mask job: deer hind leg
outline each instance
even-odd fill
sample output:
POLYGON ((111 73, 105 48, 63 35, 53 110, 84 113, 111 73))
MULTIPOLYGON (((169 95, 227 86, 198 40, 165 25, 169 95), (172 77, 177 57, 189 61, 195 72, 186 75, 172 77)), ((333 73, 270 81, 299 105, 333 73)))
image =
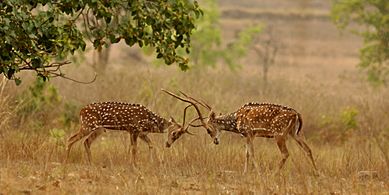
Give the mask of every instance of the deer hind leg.
POLYGON ((90 147, 94 140, 103 132, 103 128, 99 128, 101 129, 96 129, 91 132, 84 141, 83 143, 84 145, 85 150, 87 154, 88 163, 91 164, 91 152, 90 147))
POLYGON ((153 157, 157 157, 155 149, 149 137, 147 137, 147 134, 139 134, 139 138, 145 142, 146 142, 149 148, 150 152, 150 159, 152 162, 155 158, 153 157))
POLYGON ((68 160, 70 153, 71 148, 73 145, 75 143, 80 140, 84 137, 85 137, 85 132, 84 134, 85 130, 84 127, 81 126, 78 132, 75 133, 70 136, 67 140, 66 153, 66 157, 65 162, 68 162, 68 160))
POLYGON ((294 138, 294 139, 302 149, 306 152, 310 159, 312 163, 315 170, 317 170, 316 164, 315 164, 311 149, 310 148, 305 142, 303 139, 304 138, 297 135, 293 135, 292 138, 294 138))
POLYGON ((279 149, 281 152, 282 156, 282 160, 280 162, 279 166, 279 170, 281 170, 289 156, 289 154, 288 150, 286 146, 286 140, 282 135, 281 137, 277 137, 276 139, 277 141, 277 145, 279 149))

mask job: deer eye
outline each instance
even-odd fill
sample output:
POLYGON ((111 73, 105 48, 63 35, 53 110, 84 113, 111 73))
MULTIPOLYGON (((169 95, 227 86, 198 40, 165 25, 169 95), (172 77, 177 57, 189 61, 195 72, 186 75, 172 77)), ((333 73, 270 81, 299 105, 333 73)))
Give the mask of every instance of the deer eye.
POLYGON ((174 138, 176 136, 176 132, 173 132, 172 135, 174 138))

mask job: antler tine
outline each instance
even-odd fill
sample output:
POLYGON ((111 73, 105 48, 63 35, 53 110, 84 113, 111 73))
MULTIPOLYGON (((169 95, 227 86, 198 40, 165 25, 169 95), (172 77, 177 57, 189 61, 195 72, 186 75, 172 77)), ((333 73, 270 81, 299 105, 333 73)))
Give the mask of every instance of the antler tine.
POLYGON ((192 102, 195 100, 186 99, 179 96, 171 92, 164 89, 161 89, 161 90, 170 95, 178 99, 187 103, 189 103, 194 106, 199 116, 199 118, 203 126, 205 127, 206 125, 205 121, 202 119, 204 119, 200 111, 200 110, 195 102, 192 102))
POLYGON ((178 91, 187 98, 188 98, 196 102, 209 110, 212 111, 212 107, 210 106, 206 103, 202 99, 198 100, 188 95, 181 91, 178 91))
POLYGON ((204 100, 200 99, 201 102, 206 105, 207 108, 211 111, 212 111, 212 107, 207 104, 204 100))
MULTIPOLYGON (((195 127, 199 127, 204 126, 202 124, 198 125, 193 125, 192 123, 198 120, 200 120, 199 116, 198 118, 193 119, 188 125, 188 126, 195 127)), ((204 117, 206 118, 202 118, 205 119, 209 117, 204 117)))
MULTIPOLYGON (((199 117, 196 118, 191 120, 188 125, 184 130, 185 132, 191 135, 195 135, 187 130, 190 128, 188 127, 192 126, 192 123, 200 119, 199 117)), ((199 127, 201 126, 203 125, 199 125, 199 127)))
POLYGON ((182 126, 183 128, 185 124, 186 115, 186 112, 189 107, 194 106, 191 104, 187 106, 184 108, 184 112, 182 126))

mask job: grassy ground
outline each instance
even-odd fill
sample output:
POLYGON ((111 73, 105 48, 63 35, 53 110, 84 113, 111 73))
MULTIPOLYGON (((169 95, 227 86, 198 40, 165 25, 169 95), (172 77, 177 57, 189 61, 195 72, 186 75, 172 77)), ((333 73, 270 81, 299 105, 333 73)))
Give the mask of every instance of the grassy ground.
MULTIPOLYGON (((361 42, 355 36, 340 36, 330 21, 320 20, 290 21, 274 20, 275 29, 284 45, 276 59, 276 64, 270 68, 268 86, 264 85, 255 52, 242 62, 245 68, 233 72, 220 67, 213 69, 196 69, 183 73, 175 67, 158 68, 144 65, 147 59, 141 63, 128 60, 128 51, 120 47, 113 50, 108 72, 99 76, 96 82, 87 86, 53 78, 50 86, 30 88, 32 80, 25 76, 21 87, 16 87, 11 83, 0 82, 0 194, 126 194, 130 193, 151 194, 189 194, 193 193, 230 194, 389 194, 388 146, 389 134, 389 103, 387 99, 389 92, 386 87, 376 88, 369 85, 362 79, 364 74, 354 68, 358 61, 357 50, 361 42), (303 131, 312 150, 319 170, 319 175, 315 175, 308 159, 293 140, 287 141, 291 156, 280 174, 275 174, 281 155, 273 139, 257 138, 254 143, 256 159, 260 170, 243 174, 245 151, 243 138, 231 133, 224 133, 221 137, 221 144, 215 146, 203 129, 191 129, 195 136, 185 135, 169 149, 164 147, 167 134, 150 135, 156 149, 154 159, 150 160, 150 152, 146 144, 139 142, 138 169, 132 168, 129 153, 129 138, 126 132, 105 132, 92 146, 93 165, 87 165, 82 144, 77 143, 71 152, 70 163, 64 164, 66 138, 78 128, 78 111, 84 104, 100 101, 122 101, 143 104, 167 119, 170 115, 181 121, 184 104, 161 92, 161 88, 181 90, 207 101, 216 111, 224 113, 232 112, 245 103, 253 101, 278 103, 292 107, 301 113, 304 121, 303 131), (42 96, 35 96, 30 92, 41 92, 42 96)), ((222 21, 223 37, 228 40, 239 28, 259 21, 229 18, 222 21)), ((86 80, 93 75, 93 69, 84 64, 66 70, 67 75, 80 80, 86 80)), ((280 4, 289 6, 291 1, 279 0, 280 4)), ((236 1, 226 1, 229 9, 231 4, 236 1)), ((264 6, 274 6, 270 1, 264 6)), ((316 8, 328 8, 320 4, 316 8)))
MULTIPOLYGON (((0 189, 3 194, 24 193, 93 193, 104 194, 133 192, 140 193, 188 193, 197 192, 220 193, 274 193, 279 194, 290 193, 305 194, 309 193, 340 194, 348 193, 369 194, 387 194, 389 185, 385 155, 373 137, 378 137, 378 142, 387 148, 386 140, 388 123, 382 116, 387 116, 388 103, 384 100, 387 93, 375 90, 375 94, 369 94, 369 87, 364 88, 364 83, 354 84, 354 88, 340 89, 332 85, 316 84, 302 80, 285 82, 282 78, 273 77, 271 87, 264 93, 259 84, 261 80, 254 71, 245 70, 220 74, 220 70, 194 71, 184 75, 176 74, 174 69, 139 68, 137 72, 124 75, 120 78, 108 78, 91 85, 73 85, 69 87, 64 81, 55 81, 61 92, 62 101, 71 99, 81 106, 82 102, 114 100, 141 102, 165 117, 172 115, 181 121, 183 105, 172 98, 161 93, 159 89, 163 87, 170 89, 183 89, 197 97, 201 97, 222 112, 231 112, 242 104, 251 100, 276 102, 292 106, 302 113, 304 120, 304 131, 311 146, 319 169, 319 176, 315 175, 308 159, 292 139, 288 144, 291 155, 280 174, 274 174, 281 155, 272 139, 259 138, 255 140, 256 161, 260 164, 258 172, 252 171, 244 176, 243 169, 245 152, 244 141, 240 136, 225 132, 221 138, 222 144, 215 146, 203 129, 192 129, 196 136, 185 136, 169 149, 163 147, 167 134, 150 135, 156 147, 156 157, 150 161, 150 152, 146 144, 140 142, 138 164, 138 169, 133 169, 128 152, 129 139, 127 133, 107 132, 92 145, 93 165, 87 165, 82 145, 78 143, 71 154, 71 158, 68 164, 63 165, 65 138, 78 127, 76 121, 68 127, 63 126, 60 119, 48 115, 40 116, 31 115, 31 120, 41 120, 42 126, 37 126, 35 121, 26 120, 25 124, 16 128, 8 123, 8 128, 2 129, 0 147, 0 189), (358 176, 359 171, 376 171, 377 175, 367 176, 358 176), (67 135, 53 135, 53 129, 62 129, 67 135), (204 74, 208 76, 193 83, 198 76, 204 74), (115 83, 121 83, 115 89, 110 88, 115 83), (338 92, 327 93, 330 89, 338 92), (204 86, 203 90, 199 90, 198 86, 204 86), (134 83, 144 83, 139 86, 134 83), (101 91, 97 95, 94 91, 101 91), (70 92, 80 91, 76 94, 70 92), (232 78, 244 78, 236 80, 232 78), (352 90, 354 95, 350 96, 352 90)), ((56 116, 55 111, 46 111, 56 116)))
MULTIPOLYGON (((21 140, 25 144, 13 144, 12 154, 6 153, 6 158, 2 158, 1 167, 1 181, 0 186, 2 193, 8 194, 21 193, 74 193, 81 194, 90 193, 105 194, 134 192, 139 193, 188 193, 197 192, 220 193, 271 193, 282 194, 289 193, 306 194, 310 193, 337 194, 383 194, 388 193, 388 177, 385 165, 379 150, 371 143, 361 140, 352 140, 341 146, 319 145, 310 142, 319 168, 320 175, 316 177, 308 160, 294 143, 290 143, 291 156, 284 169, 280 174, 274 174, 276 165, 280 159, 280 155, 273 142, 260 139, 256 140, 256 160, 260 163, 259 174, 253 170, 247 174, 243 174, 244 153, 243 140, 236 137, 223 136, 223 143, 218 146, 212 145, 205 135, 200 135, 196 138, 187 138, 178 142, 172 149, 163 148, 160 143, 156 148, 158 160, 150 161, 148 149, 142 144, 138 164, 138 170, 132 169, 124 142, 120 142, 123 135, 112 135, 96 143, 92 150, 94 156, 93 165, 89 166, 85 162, 82 149, 77 149, 72 153, 71 162, 63 165, 60 160, 64 158, 62 147, 45 138, 25 138, 21 140), (377 176, 359 177, 357 172, 361 170, 374 170, 379 172, 377 176)), ((162 142, 162 136, 151 136, 156 143, 162 142)))

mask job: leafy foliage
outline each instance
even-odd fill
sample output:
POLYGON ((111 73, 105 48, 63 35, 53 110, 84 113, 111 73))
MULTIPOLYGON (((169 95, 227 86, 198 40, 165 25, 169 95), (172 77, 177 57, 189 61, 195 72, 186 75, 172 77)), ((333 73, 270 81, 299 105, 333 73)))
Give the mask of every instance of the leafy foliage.
POLYGON ((358 112, 357 108, 351 107, 347 107, 349 108, 345 108, 341 113, 341 120, 344 126, 348 129, 354 129, 358 127, 357 119, 358 113, 358 112))
POLYGON ((332 18, 339 28, 344 29, 354 22, 359 25, 359 27, 351 31, 364 37, 364 45, 360 52, 360 60, 361 58, 360 66, 368 71, 368 79, 373 82, 379 84, 385 83, 389 75, 389 1, 385 0, 336 0, 333 5, 332 10, 332 18), (361 25, 366 28, 360 28, 361 25))
POLYGON ((217 60, 220 55, 220 51, 216 48, 219 48, 222 41, 220 25, 219 26, 220 14, 218 8, 217 2, 214 0, 201 1, 204 13, 204 15, 198 20, 197 27, 192 37, 194 41, 192 45, 191 59, 195 65, 204 64, 215 65, 217 60))
POLYGON ((236 69, 239 65, 239 59, 245 56, 250 44, 255 39, 253 38, 261 32, 261 27, 257 26, 249 27, 237 33, 237 36, 235 40, 229 42, 226 48, 223 48, 223 42, 221 32, 222 32, 220 24, 220 13, 217 4, 217 0, 207 0, 202 2, 202 6, 204 11, 204 15, 200 19, 197 24, 197 28, 192 35, 193 39, 192 50, 190 54, 191 58, 196 65, 200 64, 202 65, 215 66, 215 65, 219 59, 223 61, 228 65, 230 69, 236 69))
MULTIPOLYGON (((195 66, 201 65, 210 66, 215 66, 219 60, 223 61, 231 69, 239 68, 239 60, 245 56, 256 35, 257 35, 261 32, 262 28, 257 25, 246 28, 237 33, 235 39, 226 43, 222 38, 222 29, 220 23, 220 13, 218 7, 217 0, 201 0, 201 6, 204 13, 196 23, 196 28, 192 35, 192 40, 190 56, 191 62, 195 66)), ((181 54, 186 53, 182 48, 180 51, 181 54)))
POLYGON ((64 139, 65 135, 65 131, 62 129, 54 128, 50 130, 49 133, 51 139, 53 139, 58 145, 58 143, 62 143, 61 141, 64 139))
MULTIPOLYGON (((50 126, 61 126, 60 130, 65 129, 73 128, 78 121, 79 106, 71 101, 68 101, 60 95, 54 85, 44 81, 41 77, 37 77, 35 81, 24 91, 16 96, 15 115, 16 115, 14 123, 15 123, 17 127, 25 125, 30 126, 28 127, 38 132, 50 126)), ((50 135, 54 134, 58 135, 58 132, 50 132, 50 135)))
POLYGON ((33 84, 25 91, 19 95, 18 99, 19 105, 16 113, 20 119, 19 123, 21 123, 25 120, 30 120, 34 118, 37 119, 37 123, 44 121, 50 117, 46 114, 51 110, 58 110, 61 99, 56 88, 51 84, 46 83, 41 77, 37 77, 33 84))
POLYGON ((64 61, 69 55, 73 55, 77 51, 85 51, 86 45, 86 40, 90 41, 95 49, 100 49, 105 46, 124 40, 129 47, 137 44, 141 47, 148 46, 155 48, 158 58, 162 58, 166 64, 178 63, 184 71, 187 67, 188 59, 181 55, 177 54, 177 49, 181 47, 189 52, 191 32, 195 28, 194 22, 202 13, 196 1, 182 0, 158 0, 154 1, 138 0, 127 1, 123 0, 115 0, 111 1, 97 0, 82 1, 68 0, 51 1, 43 0, 28 1, 22 0, 6 0, 0 2, 0 73, 9 79, 14 79, 17 85, 22 81, 14 74, 23 70, 34 70, 37 75, 45 80, 52 76, 64 76, 60 70, 61 66, 69 62, 64 61))
POLYGON ((239 32, 236 40, 228 45, 228 46, 222 53, 223 58, 226 62, 228 66, 232 69, 236 67, 239 67, 238 60, 236 59, 239 59, 245 56, 249 50, 250 46, 253 42, 255 37, 261 33, 262 29, 260 26, 253 26, 245 29, 239 32))

